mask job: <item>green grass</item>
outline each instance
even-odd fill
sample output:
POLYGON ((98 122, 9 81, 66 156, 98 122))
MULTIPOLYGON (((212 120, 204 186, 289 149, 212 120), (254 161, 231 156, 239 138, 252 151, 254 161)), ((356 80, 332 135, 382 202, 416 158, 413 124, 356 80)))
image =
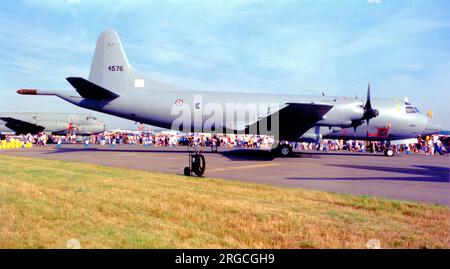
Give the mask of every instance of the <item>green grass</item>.
POLYGON ((4 156, 0 154, 0 248, 64 248, 68 240, 74 238, 80 241, 82 248, 364 248, 367 241, 374 238, 380 240, 383 248, 448 248, 450 210, 446 207, 428 204, 397 201, 361 196, 344 195, 324 192, 282 188, 214 179, 192 178, 168 174, 121 169, 80 163, 4 156))

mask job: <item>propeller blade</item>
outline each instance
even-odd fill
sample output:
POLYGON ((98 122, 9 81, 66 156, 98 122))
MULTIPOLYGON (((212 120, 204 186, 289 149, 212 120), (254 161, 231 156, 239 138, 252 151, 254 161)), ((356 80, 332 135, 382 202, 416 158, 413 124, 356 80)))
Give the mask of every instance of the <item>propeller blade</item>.
POLYGON ((367 127, 366 140, 368 140, 369 134, 369 121, 371 120, 367 119, 367 127))
POLYGON ((367 95, 367 99, 365 105, 361 108, 363 108, 363 115, 359 120, 355 120, 352 122, 354 130, 355 135, 355 139, 356 139, 356 135, 357 127, 363 123, 365 121, 366 121, 367 127, 366 136, 366 140, 368 140, 369 136, 369 127, 370 129, 369 123, 370 119, 377 117, 379 114, 379 110, 372 108, 371 102, 370 87, 370 80, 368 84, 367 95))
POLYGON ((367 98, 365 106, 365 109, 370 110, 372 109, 371 103, 370 92, 370 82, 368 83, 367 98))
POLYGON ((379 111, 377 109, 373 109, 371 104, 370 87, 370 83, 369 81, 367 95, 367 99, 366 103, 363 108, 364 110, 364 114, 363 118, 365 119, 369 119, 377 117, 379 115, 379 111))

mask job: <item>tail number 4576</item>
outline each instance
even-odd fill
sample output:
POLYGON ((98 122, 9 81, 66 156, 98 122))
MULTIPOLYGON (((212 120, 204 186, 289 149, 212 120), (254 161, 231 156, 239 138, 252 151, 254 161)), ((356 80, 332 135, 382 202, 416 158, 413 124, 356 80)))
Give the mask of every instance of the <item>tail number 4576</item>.
POLYGON ((124 71, 124 67, 122 66, 109 66, 108 69, 109 71, 116 72, 120 72, 124 71))

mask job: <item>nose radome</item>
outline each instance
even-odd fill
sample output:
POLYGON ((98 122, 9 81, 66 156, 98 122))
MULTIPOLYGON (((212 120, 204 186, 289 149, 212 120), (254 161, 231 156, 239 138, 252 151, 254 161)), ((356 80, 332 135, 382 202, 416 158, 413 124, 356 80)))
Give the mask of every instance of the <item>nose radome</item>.
POLYGON ((432 134, 440 132, 442 127, 441 124, 434 120, 430 119, 428 119, 425 126, 425 132, 429 134, 432 134))

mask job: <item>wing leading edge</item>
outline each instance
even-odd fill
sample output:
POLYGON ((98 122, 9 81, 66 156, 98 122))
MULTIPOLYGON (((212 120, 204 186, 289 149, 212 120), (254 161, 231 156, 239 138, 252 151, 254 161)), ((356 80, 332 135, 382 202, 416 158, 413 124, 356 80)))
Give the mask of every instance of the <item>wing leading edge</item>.
POLYGON ((277 140, 291 141, 295 141, 303 134, 312 127, 333 107, 332 105, 311 103, 307 104, 301 103, 286 103, 286 105, 274 113, 246 127, 246 129, 258 128, 258 133, 265 134, 263 130, 269 130, 269 135, 274 135, 277 140), (278 121, 278 130, 271 130, 273 125, 275 128, 273 121, 278 121))

